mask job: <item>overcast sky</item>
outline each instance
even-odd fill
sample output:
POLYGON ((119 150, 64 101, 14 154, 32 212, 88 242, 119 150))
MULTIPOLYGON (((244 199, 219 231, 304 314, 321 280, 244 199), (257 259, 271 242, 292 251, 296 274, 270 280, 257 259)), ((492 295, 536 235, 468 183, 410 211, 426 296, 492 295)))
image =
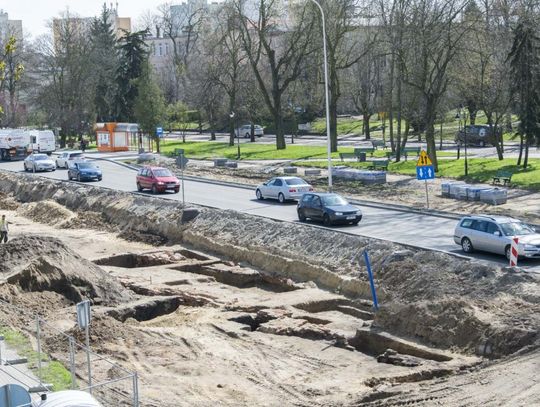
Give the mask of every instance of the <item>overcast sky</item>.
MULTIPOLYGON (((103 0, 0 0, 0 9, 8 13, 9 19, 16 20, 22 20, 24 34, 30 34, 34 37, 47 32, 47 22, 54 17, 56 17, 68 7, 71 14, 76 14, 82 17, 89 17, 98 15, 102 8, 103 0)), ((119 17, 131 17, 132 25, 136 23, 146 10, 155 10, 161 4, 167 2, 166 0, 122 0, 118 2, 119 17)), ((178 0, 173 3, 181 3, 184 1, 178 0)), ((110 0, 106 3, 110 6, 110 0)))

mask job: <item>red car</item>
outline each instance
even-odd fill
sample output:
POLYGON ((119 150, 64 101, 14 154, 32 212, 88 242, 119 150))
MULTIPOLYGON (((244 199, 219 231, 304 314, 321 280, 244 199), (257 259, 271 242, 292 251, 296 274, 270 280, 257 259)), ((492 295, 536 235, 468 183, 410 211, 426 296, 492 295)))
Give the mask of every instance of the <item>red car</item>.
POLYGON ((150 167, 146 166, 139 170, 136 177, 137 189, 140 193, 145 189, 151 189, 152 193, 161 193, 167 190, 172 190, 176 193, 178 193, 180 188, 180 182, 168 169, 159 167, 150 167))

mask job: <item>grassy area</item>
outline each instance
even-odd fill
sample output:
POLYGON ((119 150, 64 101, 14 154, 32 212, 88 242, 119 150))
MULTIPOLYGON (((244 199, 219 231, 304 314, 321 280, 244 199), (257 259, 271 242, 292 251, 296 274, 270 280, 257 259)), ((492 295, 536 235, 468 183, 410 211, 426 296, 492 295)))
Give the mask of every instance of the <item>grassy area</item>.
MULTIPOLYGON (((530 166, 526 170, 515 165, 516 159, 505 159, 502 161, 495 159, 468 159, 469 169, 469 177, 464 177, 464 160, 443 160, 439 161, 439 168, 438 177, 452 178, 474 182, 479 182, 490 183, 493 177, 498 170, 503 170, 510 171, 514 174, 512 178, 512 185, 528 189, 540 191, 540 159, 529 159, 530 166)), ((415 167, 416 163, 414 159, 397 163, 390 163, 389 168, 390 172, 414 176, 416 173, 415 167)), ((324 161, 316 161, 302 162, 293 162, 294 165, 321 168, 326 168, 328 162, 324 161)), ((366 168, 370 163, 345 162, 345 165, 354 168, 366 168)), ((334 165, 344 165, 339 161, 334 161, 334 165)))
MULTIPOLYGON (((276 150, 274 144, 243 143, 241 146, 241 159, 258 160, 294 160, 323 158, 327 157, 326 146, 315 146, 293 145, 289 144, 285 150, 276 150)), ((176 148, 184 148, 186 157, 203 159, 223 157, 230 159, 236 159, 237 155, 237 146, 229 146, 228 143, 206 142, 189 142, 183 143, 180 141, 166 141, 161 144, 161 152, 164 154, 172 154, 176 148)), ((339 152, 347 153, 353 153, 354 147, 345 147, 339 149, 338 153, 332 153, 332 157, 336 159, 339 158, 339 152)), ((373 156, 379 158, 385 158, 387 150, 380 149, 375 151, 373 156)), ((440 156, 454 157, 455 154, 447 152, 440 152, 440 156)))
MULTIPOLYGON (((37 376, 38 368, 39 354, 33 350, 28 338, 19 332, 10 328, 4 326, 0 326, 0 334, 4 336, 7 345, 16 350, 19 356, 28 358, 28 366, 37 376)), ((42 375, 42 381, 45 383, 52 383, 54 391, 65 390, 71 388, 71 374, 59 361, 50 361, 46 355, 42 353, 41 355, 42 367, 41 371, 42 375)))

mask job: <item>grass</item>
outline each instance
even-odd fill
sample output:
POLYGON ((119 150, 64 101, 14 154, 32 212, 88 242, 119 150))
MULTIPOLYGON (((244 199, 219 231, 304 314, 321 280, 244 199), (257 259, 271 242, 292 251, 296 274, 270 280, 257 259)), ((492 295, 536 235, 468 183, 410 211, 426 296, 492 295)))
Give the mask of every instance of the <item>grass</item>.
MULTIPOLYGON (((473 182, 490 183, 498 170, 504 170, 512 172, 514 174, 511 182, 513 186, 538 191, 540 191, 540 159, 530 159, 528 168, 524 169, 515 165, 516 159, 505 159, 501 161, 496 159, 480 158, 468 159, 469 174, 468 178, 464 176, 464 160, 440 160, 438 177, 451 178, 473 182)), ((389 172, 397 173, 406 175, 415 176, 416 172, 415 168, 416 160, 410 160, 397 163, 389 163, 389 172)), ((324 161, 316 161, 302 162, 293 162, 293 165, 309 167, 326 168, 328 162, 324 161)), ((354 168, 366 168, 370 163, 345 162, 346 166, 354 168)), ((334 161, 334 165, 345 165, 339 161, 334 161)))
MULTIPOLYGON (((289 144, 285 150, 276 150, 275 144, 261 144, 243 143, 241 146, 241 159, 254 160, 295 160, 325 158, 327 157, 327 151, 325 146, 315 146, 293 145, 289 144)), ((229 146, 228 143, 206 142, 189 142, 183 143, 180 141, 166 141, 161 143, 160 149, 162 154, 171 155, 176 148, 184 148, 186 157, 202 159, 221 158, 236 159, 237 155, 237 146, 229 146)), ((354 151, 354 147, 347 147, 345 148, 340 148, 338 153, 332 153, 332 158, 339 159, 339 152, 350 153, 354 151)), ((375 150, 373 157, 382 158, 386 157, 386 150, 375 150)), ((455 154, 447 152, 440 152, 440 156, 454 157, 455 154)))
MULTIPOLYGON (((37 376, 38 368, 39 354, 33 350, 30 342, 28 338, 19 332, 10 328, 4 326, 0 326, 0 334, 4 336, 6 344, 14 349, 22 357, 26 357, 28 361, 27 365, 37 376)), ((41 353, 42 366, 41 370, 43 383, 52 383, 54 391, 65 390, 71 388, 71 374, 59 361, 50 361, 46 354, 41 353)))

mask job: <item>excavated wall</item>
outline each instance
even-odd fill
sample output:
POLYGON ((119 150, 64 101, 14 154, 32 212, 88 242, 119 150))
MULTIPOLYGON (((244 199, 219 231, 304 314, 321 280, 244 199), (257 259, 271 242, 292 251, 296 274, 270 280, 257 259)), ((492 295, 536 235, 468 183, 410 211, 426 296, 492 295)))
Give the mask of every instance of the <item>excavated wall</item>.
POLYGON ((537 347, 540 309, 540 294, 535 277, 502 270, 494 265, 486 265, 441 253, 437 253, 307 225, 276 221, 232 211, 192 206, 184 211, 181 204, 175 201, 40 178, 21 174, 0 173, 0 193, 11 194, 20 202, 53 201, 83 216, 85 212, 102 213, 106 220, 121 230, 156 235, 178 243, 187 244, 239 262, 245 262, 268 273, 286 277, 296 281, 311 281, 323 288, 355 298, 370 298, 364 265, 358 263, 358 256, 365 248, 370 251, 382 307, 373 325, 441 347, 456 347, 472 352, 488 349, 491 356, 512 353, 524 347, 537 347))

